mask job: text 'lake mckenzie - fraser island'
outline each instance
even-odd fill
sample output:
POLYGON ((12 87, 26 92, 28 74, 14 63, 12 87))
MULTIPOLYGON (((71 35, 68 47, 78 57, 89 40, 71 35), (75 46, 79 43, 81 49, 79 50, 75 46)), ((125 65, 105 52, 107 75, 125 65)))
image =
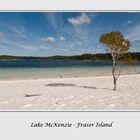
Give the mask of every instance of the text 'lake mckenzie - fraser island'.
POLYGON ((55 128, 53 127, 58 128, 86 128, 101 127, 110 127, 108 128, 113 127, 114 123, 115 122, 98 122, 84 123, 80 122, 74 123, 65 122, 67 123, 52 122, 44 122, 46 123, 40 122, 32 122, 30 126, 30 127, 39 128, 44 127, 51 128, 55 128))

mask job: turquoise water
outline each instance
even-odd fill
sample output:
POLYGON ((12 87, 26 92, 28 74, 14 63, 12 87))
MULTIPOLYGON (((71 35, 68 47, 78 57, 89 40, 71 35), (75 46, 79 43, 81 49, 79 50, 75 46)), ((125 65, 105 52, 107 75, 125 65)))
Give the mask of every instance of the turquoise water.
MULTIPOLYGON (((48 78, 65 77, 69 77, 94 76, 102 76, 111 75, 111 62, 105 61, 0 61, 0 80, 17 79, 29 79, 48 78)), ((135 74, 140 73, 140 63, 138 62, 137 64, 129 66, 126 66, 122 68, 122 74, 135 74)))

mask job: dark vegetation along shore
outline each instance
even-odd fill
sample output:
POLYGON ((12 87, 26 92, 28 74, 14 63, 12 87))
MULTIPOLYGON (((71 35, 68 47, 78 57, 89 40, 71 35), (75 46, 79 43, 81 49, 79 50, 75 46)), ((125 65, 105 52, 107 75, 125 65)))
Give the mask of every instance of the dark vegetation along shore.
MULTIPOLYGON (((31 60, 111 60, 111 55, 108 53, 104 53, 106 54, 84 54, 80 55, 68 56, 58 56, 60 55, 45 57, 40 57, 24 56, 16 56, 2 55, 0 56, 0 60, 20 60, 18 61, 23 60, 28 60, 26 61, 31 60)), ((129 53, 125 54, 125 58, 129 58, 130 55, 132 57, 130 58, 137 60, 135 61, 140 61, 140 52, 137 52, 133 53, 129 53)))

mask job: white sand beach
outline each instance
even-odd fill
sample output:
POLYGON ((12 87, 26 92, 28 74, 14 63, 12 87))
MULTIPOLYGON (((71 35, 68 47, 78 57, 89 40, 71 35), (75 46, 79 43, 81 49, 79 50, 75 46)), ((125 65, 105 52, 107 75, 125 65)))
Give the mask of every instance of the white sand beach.
POLYGON ((112 90, 113 86, 112 80, 112 76, 97 77, 67 78, 44 79, 24 80, 18 80, 0 81, 0 110, 65 110, 121 110, 140 110, 140 75, 138 74, 136 75, 121 75, 118 81, 117 85, 118 89, 116 91, 112 90))

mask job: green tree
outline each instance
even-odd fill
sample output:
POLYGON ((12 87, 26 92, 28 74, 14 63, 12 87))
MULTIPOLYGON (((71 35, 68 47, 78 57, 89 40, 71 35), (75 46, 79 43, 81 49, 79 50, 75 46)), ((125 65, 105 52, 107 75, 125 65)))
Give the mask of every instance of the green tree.
POLYGON ((122 60, 121 58, 125 55, 130 48, 131 46, 131 44, 129 40, 124 38, 123 34, 120 32, 109 32, 111 33, 102 34, 100 38, 100 42, 105 45, 106 49, 106 51, 110 53, 112 58, 112 70, 113 80, 114 86, 114 90, 116 90, 116 83, 118 78, 119 78, 121 70, 122 60))

